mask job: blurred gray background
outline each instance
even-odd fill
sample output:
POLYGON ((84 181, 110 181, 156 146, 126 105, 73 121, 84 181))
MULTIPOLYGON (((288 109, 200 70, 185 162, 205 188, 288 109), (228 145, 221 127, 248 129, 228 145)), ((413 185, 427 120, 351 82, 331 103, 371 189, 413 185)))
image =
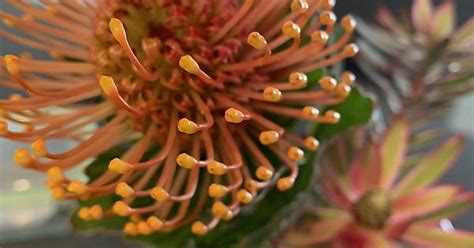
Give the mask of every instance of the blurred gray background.
MULTIPOLYGON (((0 242, 0 248, 61 248, 65 247, 72 248, 80 247, 99 248, 114 247, 119 248, 124 247, 141 247, 137 244, 133 244, 114 234, 108 233, 89 234, 79 233, 73 233, 67 224, 64 217, 53 219, 46 228, 39 228, 35 237, 31 240, 22 240, 21 238, 9 237, 0 237, 3 239, 8 238, 9 242, 0 242)), ((448 183, 458 183, 463 185, 466 190, 474 191, 474 111, 474 95, 470 95, 458 100, 454 109, 439 125, 452 133, 461 133, 465 134, 467 138, 467 142, 464 153, 456 165, 441 181, 448 183)), ((385 5, 393 9, 398 9, 403 8, 408 10, 412 0, 339 0, 336 10, 338 16, 349 13, 352 13, 360 16, 367 20, 372 20, 378 6, 385 5)), ((457 0, 457 4, 459 16, 459 20, 463 21, 474 15, 474 0, 457 0)), ((454 222, 454 225, 458 228, 474 230, 474 211, 471 212, 454 222)), ((21 53, 25 48, 10 43, 0 37, 0 54, 11 53, 21 53)), ((0 0, 0 9, 8 11, 12 11, 6 5, 4 0, 0 0)), ((0 89, 0 97, 4 97, 12 93, 0 89)), ((63 217, 69 214, 60 208, 59 210, 63 217)), ((0 171, 0 175, 6 172, 0 171)), ((438 3, 442 1, 434 1, 438 3)))

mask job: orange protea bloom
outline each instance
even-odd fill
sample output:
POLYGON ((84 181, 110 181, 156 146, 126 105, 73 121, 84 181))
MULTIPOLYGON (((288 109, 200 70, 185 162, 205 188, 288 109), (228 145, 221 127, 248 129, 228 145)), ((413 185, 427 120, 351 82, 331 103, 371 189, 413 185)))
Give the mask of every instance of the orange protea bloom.
POLYGON ((3 119, 0 123, 0 135, 7 138, 32 143, 33 154, 22 147, 15 155, 15 161, 24 167, 49 172, 48 185, 58 199, 88 199, 117 193, 123 198, 108 209, 98 205, 78 210, 78 216, 85 220, 98 220, 112 215, 131 216, 131 221, 124 226, 124 233, 146 235, 159 230, 170 231, 192 222, 192 232, 201 235, 215 227, 221 219, 230 219, 255 198, 259 190, 272 186, 272 181, 282 191, 290 189, 298 175, 298 163, 304 159, 304 149, 315 151, 319 142, 313 137, 304 137, 286 132, 284 128, 266 115, 271 114, 318 123, 337 123, 341 116, 332 110, 321 114, 315 106, 336 104, 345 101, 355 77, 347 72, 338 81, 331 77, 322 78, 318 87, 310 87, 306 73, 332 65, 357 54, 358 47, 348 43, 356 24, 351 16, 344 17, 340 23, 345 32, 336 43, 327 45, 337 21, 332 9, 335 1, 323 0, 244 0, 179 0, 129 0, 43 1, 44 5, 38 6, 15 0, 5 0, 8 4, 23 12, 23 16, 15 16, 2 11, 0 15, 9 26, 24 33, 28 38, 3 30, 0 35, 27 46, 50 53, 56 60, 40 60, 25 56, 5 55, 3 66, 8 73, 2 73, 0 85, 29 92, 27 99, 16 95, 7 100, 0 100, 3 119), (64 172, 119 145, 129 148, 121 157, 111 160, 106 172, 88 183, 68 178, 64 172), (78 140, 77 147, 56 154, 47 149, 47 142, 60 138, 78 140), (278 180, 274 173, 277 168, 262 151, 262 146, 267 146, 290 171, 278 180), (25 126, 24 132, 14 132, 7 128, 11 121, 25 126), (148 160, 143 157, 153 144, 162 148, 148 160), (207 208, 211 210, 213 217, 205 222, 196 221, 207 208), (150 198, 153 203, 147 206, 135 205, 138 198, 150 198), (99 122, 99 128, 92 132, 84 131, 83 126, 99 122), (69 109, 60 113, 48 111, 53 105, 69 109), (208 196, 214 199, 212 206, 207 206, 208 196), (197 203, 191 207, 193 198, 197 203))

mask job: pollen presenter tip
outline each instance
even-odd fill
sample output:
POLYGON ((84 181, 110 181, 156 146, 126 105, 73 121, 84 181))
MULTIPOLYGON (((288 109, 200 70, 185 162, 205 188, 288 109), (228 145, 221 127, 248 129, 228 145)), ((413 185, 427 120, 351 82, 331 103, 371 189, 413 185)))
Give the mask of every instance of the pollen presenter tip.
POLYGON ((266 48, 267 46, 267 42, 263 36, 259 33, 257 32, 253 32, 251 33, 250 33, 247 39, 247 43, 251 46, 258 50, 262 50, 266 48))
POLYGON ((194 122, 186 118, 183 118, 179 120, 178 125, 178 130, 183 133, 189 134, 193 134, 199 131, 199 129, 198 125, 194 122))
POLYGON ((133 170, 133 166, 127 162, 117 158, 115 158, 109 162, 108 169, 112 172, 119 174, 125 174, 133 170))
POLYGON ((194 75, 199 74, 200 70, 199 64, 194 60, 192 56, 188 55, 184 55, 186 56, 182 56, 179 61, 179 66, 183 69, 189 73, 194 74, 194 75))
POLYGON ((195 158, 185 153, 181 153, 183 154, 179 154, 176 160, 177 164, 182 167, 184 168, 191 169, 197 166, 198 162, 195 158))

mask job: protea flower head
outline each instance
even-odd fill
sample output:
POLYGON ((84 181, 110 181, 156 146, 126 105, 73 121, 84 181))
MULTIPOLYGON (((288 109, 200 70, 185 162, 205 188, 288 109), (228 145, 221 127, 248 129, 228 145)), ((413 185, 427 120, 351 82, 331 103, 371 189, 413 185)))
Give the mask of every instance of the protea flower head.
POLYGON ((455 11, 455 1, 444 1, 437 9, 430 0, 414 0, 411 15, 397 15, 401 18, 392 15, 388 9, 382 7, 378 14, 378 25, 368 24, 359 19, 358 30, 362 37, 358 42, 363 52, 357 59, 358 65, 373 82, 366 86, 380 95, 379 102, 384 108, 386 114, 403 114, 412 121, 428 120, 442 113, 449 108, 452 100, 461 95, 471 92, 474 88, 474 69, 471 62, 474 57, 474 18, 469 19, 466 23, 456 30, 457 17, 455 11))
POLYGON ((49 173, 48 185, 57 199, 90 199, 116 194, 122 198, 110 207, 96 205, 81 208, 77 215, 84 220, 98 220, 116 215, 130 217, 130 221, 124 226, 124 233, 148 235, 156 231, 172 231, 191 223, 194 234, 202 235, 217 225, 221 219, 228 220, 238 214, 242 206, 251 203, 260 190, 276 185, 281 192, 290 189, 298 176, 298 166, 305 156, 305 150, 316 151, 319 144, 317 139, 290 133, 269 115, 291 119, 330 124, 337 123, 341 117, 339 113, 329 110, 321 114, 316 106, 339 104, 348 96, 355 76, 347 71, 339 79, 324 77, 316 86, 309 81, 307 73, 330 66, 358 53, 358 46, 349 43, 356 21, 349 15, 339 21, 344 33, 334 44, 329 43, 338 21, 332 10, 336 1, 324 0, 247 0, 243 1, 231 0, 129 0, 43 1, 40 6, 21 1, 7 0, 5 2, 23 13, 20 17, 1 11, 0 15, 13 31, 2 30, 0 35, 20 44, 51 54, 54 59, 41 60, 28 55, 5 55, 0 85, 28 93, 26 99, 14 94, 9 100, 0 100, 1 116, 0 135, 6 138, 31 143, 32 152, 22 147, 13 156, 18 165, 49 173), (115 147, 125 148, 123 155, 111 160, 107 169, 88 183, 67 176, 64 172, 115 147), (47 143, 56 139, 70 139, 78 142, 73 149, 56 153, 48 150, 47 143), (269 149, 279 160, 277 165, 261 150, 269 149), (25 130, 17 132, 8 127, 10 122, 22 125, 25 130), (90 133, 82 128, 92 123, 98 123, 98 128, 90 133), (277 179, 275 169, 286 168, 288 172, 277 179), (56 106, 62 107, 65 111, 49 111, 56 106), (151 158, 146 159, 145 153, 151 153, 151 158), (138 205, 138 199, 148 199, 138 205))
POLYGON ((330 203, 328 207, 317 207, 304 214, 301 220, 287 230, 281 242, 289 247, 313 247, 319 244, 329 243, 334 247, 396 247, 403 244, 411 244, 417 247, 474 247, 474 234, 458 230, 444 230, 439 227, 440 221, 444 222, 458 214, 474 203, 474 192, 463 192, 458 185, 431 185, 451 167, 463 148, 463 138, 459 136, 451 137, 438 148, 425 155, 414 167, 406 168, 404 157, 408 147, 409 127, 407 122, 397 118, 378 142, 361 143, 357 138, 354 146, 349 145, 354 138, 366 135, 362 133, 341 138, 327 149, 334 149, 334 154, 324 154, 320 179, 322 188, 330 203), (347 161, 351 156, 353 161, 347 161))

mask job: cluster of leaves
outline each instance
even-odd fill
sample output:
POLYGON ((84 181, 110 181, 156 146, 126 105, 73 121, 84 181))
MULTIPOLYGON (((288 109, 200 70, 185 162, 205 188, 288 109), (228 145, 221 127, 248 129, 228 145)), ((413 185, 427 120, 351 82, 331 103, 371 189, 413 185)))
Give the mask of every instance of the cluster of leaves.
POLYGON ((381 8, 378 14, 378 25, 366 23, 362 20, 358 20, 358 31, 361 36, 358 42, 361 48, 361 53, 357 61, 359 67, 372 82, 366 86, 378 96, 378 105, 382 106, 384 121, 395 114, 403 113, 404 117, 413 122, 427 122, 431 119, 445 112, 450 106, 453 99, 474 90, 474 29, 474 17, 467 21, 463 26, 456 30, 456 17, 454 1, 446 1, 436 9, 430 0, 414 0, 411 17, 402 14, 399 20, 385 8, 381 8))

